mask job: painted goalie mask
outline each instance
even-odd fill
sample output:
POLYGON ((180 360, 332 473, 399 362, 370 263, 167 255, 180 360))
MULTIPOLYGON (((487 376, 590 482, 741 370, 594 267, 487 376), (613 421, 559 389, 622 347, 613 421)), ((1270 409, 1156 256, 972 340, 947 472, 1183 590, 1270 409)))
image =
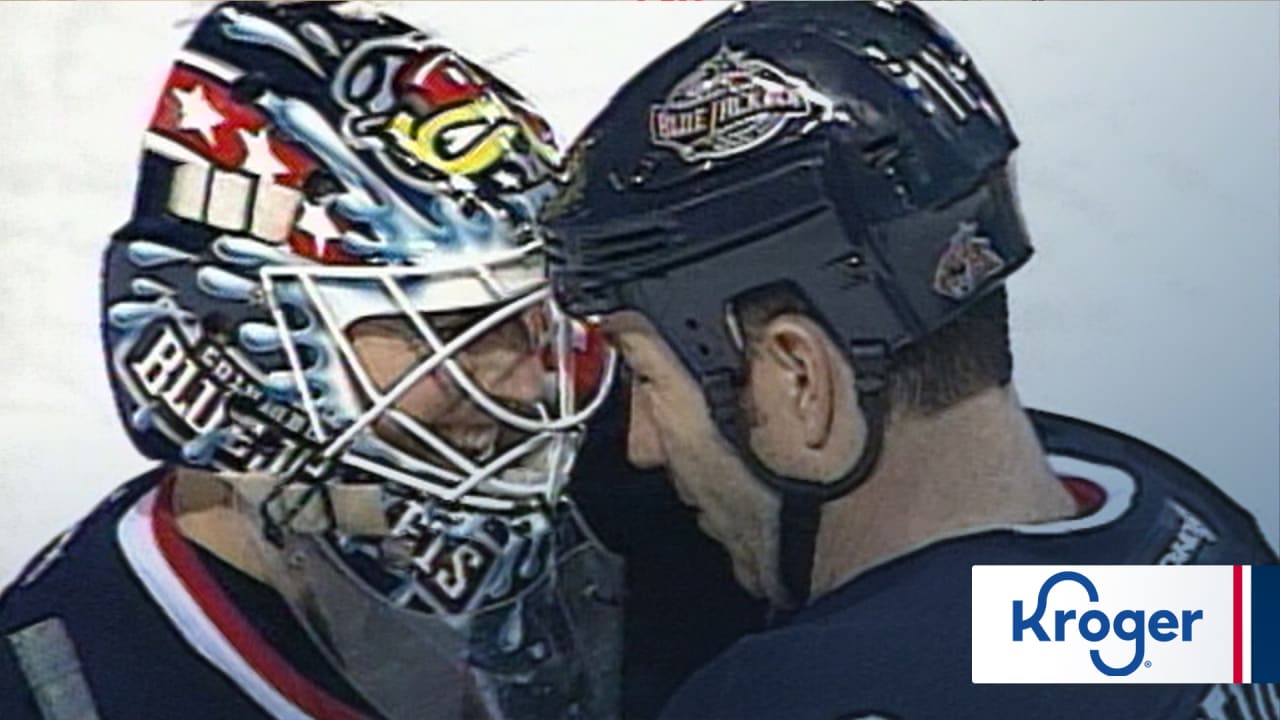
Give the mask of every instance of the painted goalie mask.
MULTIPOLYGON (((178 465, 273 479, 261 502, 265 535, 324 557, 335 584, 357 577, 378 599, 359 599, 361 616, 386 612, 349 641, 397 643, 416 633, 439 645, 439 628, 413 630, 419 616, 442 618, 464 641, 456 653, 470 659, 493 655, 482 680, 468 679, 492 717, 558 716, 609 714, 577 691, 529 691, 541 701, 485 689, 507 673, 529 678, 526 666, 576 652, 545 617, 563 613, 563 582, 610 586, 587 578, 609 562, 566 568, 559 557, 568 548, 592 543, 562 496, 586 420, 601 402, 612 379, 614 360, 596 334, 562 314, 550 299, 535 218, 561 169, 549 126, 518 93, 425 34, 356 5, 230 3, 208 13, 180 52, 147 131, 133 219, 113 237, 105 258, 103 335, 116 401, 132 440, 148 456, 178 465), (355 488, 375 497, 384 527, 366 534, 335 520, 334 495, 355 488), (320 507, 324 531, 302 541, 289 531, 299 514, 320 507), (412 352, 412 363, 389 369, 375 361, 379 343, 412 352), (493 644, 531 654, 523 661, 491 652, 493 644), (427 386, 435 403, 413 403, 427 386)), ((343 656, 343 639, 325 636, 357 687, 377 697, 385 672, 343 656)), ((388 716, 415 716, 412 684, 373 701, 388 716)), ((322 594, 321 605, 344 594, 339 588, 297 587, 298 597, 322 594)), ((563 687, 566 670, 546 681, 563 687)))

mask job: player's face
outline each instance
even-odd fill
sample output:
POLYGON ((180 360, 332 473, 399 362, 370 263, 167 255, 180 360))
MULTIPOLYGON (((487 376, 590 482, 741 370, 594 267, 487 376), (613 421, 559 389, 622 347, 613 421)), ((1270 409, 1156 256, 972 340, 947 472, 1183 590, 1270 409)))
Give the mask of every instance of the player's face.
POLYGON ((784 598, 776 570, 778 501, 752 474, 717 430, 696 381, 648 321, 637 313, 626 311, 606 316, 601 325, 632 373, 631 408, 628 432, 628 460, 641 468, 665 467, 681 500, 698 511, 698 523, 703 532, 727 547, 739 583, 753 594, 781 602, 784 598))
MULTIPOLYGON (((542 398, 545 369, 541 358, 547 327, 542 309, 533 309, 490 330, 453 356, 472 381, 495 400, 523 414, 532 415, 529 409, 542 398)), ((475 405, 443 367, 423 377, 398 398, 394 406, 444 438, 449 444, 476 460, 485 460, 517 438, 515 433, 508 431, 496 419, 475 405)), ((358 321, 347 330, 356 354, 379 389, 386 392, 433 353, 407 317, 375 317, 358 321)), ((388 442, 416 456, 435 460, 434 452, 422 445, 399 425, 384 418, 375 423, 375 431, 388 442)), ((429 321, 446 342, 470 326, 472 318, 466 315, 430 316, 429 321)))

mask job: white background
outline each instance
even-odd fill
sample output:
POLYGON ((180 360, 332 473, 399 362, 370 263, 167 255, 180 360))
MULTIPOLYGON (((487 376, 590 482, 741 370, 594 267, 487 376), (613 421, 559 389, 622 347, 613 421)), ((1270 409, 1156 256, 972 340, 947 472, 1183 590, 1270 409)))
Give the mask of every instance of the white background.
MULTIPOLYGON (((1271 3, 974 3, 929 6, 967 47, 1008 108, 1025 145, 1018 155, 1022 195, 1039 254, 1012 282, 1016 377, 1025 403, 1105 423, 1165 447, 1205 473, 1256 515, 1273 545, 1280 535, 1280 209, 1280 5, 1271 3)), ((37 548, 115 486, 148 466, 131 448, 112 408, 97 339, 98 261, 106 238, 129 214, 140 138, 174 51, 204 6, 191 3, 5 3, 0 3, 0 229, 0 330, 0 531, 0 584, 37 548)), ((621 82, 651 57, 723 7, 710 2, 387 3, 407 20, 435 28, 535 98, 566 139, 574 136, 621 82)))
MULTIPOLYGON (((975 566, 972 570, 972 678, 975 683, 1231 683, 1233 679, 1233 575, 1232 566, 975 566), (1021 618, 1028 619, 1038 610, 1038 595, 1044 582, 1061 569, 1081 572, 1092 582, 1098 595, 1098 603, 1089 602, 1085 588, 1073 581, 1060 582, 1049 591, 1040 625, 1051 641, 1039 641, 1032 631, 1024 631, 1021 642, 1014 642, 1012 601, 1022 600, 1021 618), (1124 610, 1143 611, 1143 663, 1127 676, 1107 677, 1094 666, 1089 651, 1097 649, 1103 662, 1119 670, 1135 657, 1135 641, 1121 639, 1115 635, 1114 618, 1124 610), (1111 621, 1110 635, 1094 643, 1080 636, 1078 618, 1092 610, 1102 611, 1111 621), (1150 618, 1158 610, 1169 610, 1178 619, 1176 639, 1159 643, 1149 635, 1150 618), (1055 611, 1076 610, 1075 618, 1064 622, 1063 642, 1056 641, 1055 611), (1184 611, 1202 612, 1202 617, 1185 624, 1184 611)), ((1101 628, 1095 620, 1088 628, 1095 633, 1101 628)))

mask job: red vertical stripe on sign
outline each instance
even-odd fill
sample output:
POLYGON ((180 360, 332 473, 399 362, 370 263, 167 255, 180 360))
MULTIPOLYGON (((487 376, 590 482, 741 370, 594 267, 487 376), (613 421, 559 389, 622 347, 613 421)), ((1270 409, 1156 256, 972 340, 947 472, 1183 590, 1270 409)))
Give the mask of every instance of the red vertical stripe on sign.
POLYGON ((1243 569, 1241 565, 1234 565, 1233 571, 1233 683, 1243 683, 1243 569))

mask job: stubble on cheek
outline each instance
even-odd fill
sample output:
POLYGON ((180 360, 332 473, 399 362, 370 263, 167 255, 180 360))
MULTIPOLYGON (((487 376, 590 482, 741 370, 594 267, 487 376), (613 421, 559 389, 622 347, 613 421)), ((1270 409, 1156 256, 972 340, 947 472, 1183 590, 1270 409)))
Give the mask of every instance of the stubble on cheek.
POLYGON ((729 556, 736 581, 748 592, 757 597, 768 597, 770 587, 777 584, 768 580, 775 566, 776 502, 725 442, 715 435, 701 447, 676 442, 671 458, 674 462, 668 469, 673 486, 683 502, 697 510, 699 530, 723 547, 729 556))

